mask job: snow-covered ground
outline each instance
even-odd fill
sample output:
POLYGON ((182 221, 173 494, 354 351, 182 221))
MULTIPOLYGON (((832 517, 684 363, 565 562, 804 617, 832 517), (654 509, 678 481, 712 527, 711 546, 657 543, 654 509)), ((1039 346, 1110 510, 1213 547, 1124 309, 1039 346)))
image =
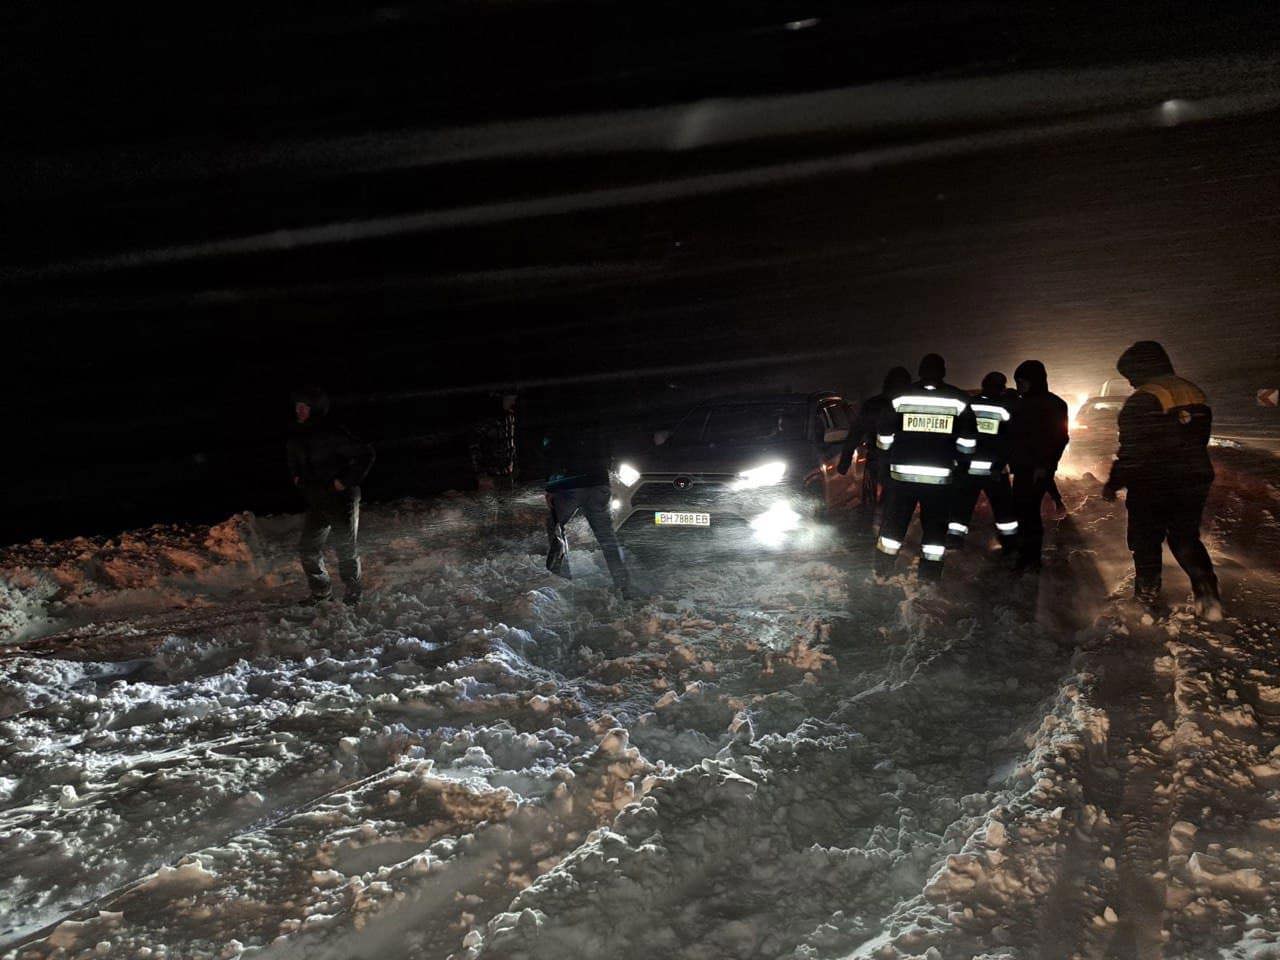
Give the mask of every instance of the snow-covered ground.
POLYGON ((1172 957, 1280 958, 1280 492, 1264 460, 1224 469, 1207 528, 1225 586, 1229 620, 1207 627, 1186 613, 1181 573, 1166 576, 1172 616, 1146 623, 1124 600, 1123 508, 1101 502, 1090 478, 1063 481, 1071 515, 1052 520, 1049 565, 1040 581, 1009 582, 974 535, 937 592, 907 576, 871 582, 869 536, 840 528, 803 553, 675 558, 650 564, 656 595, 644 603, 616 599, 585 528, 574 530, 576 581, 555 580, 543 567, 540 493, 530 489, 505 502, 468 496, 367 508, 362 532, 371 596, 359 609, 290 607, 304 589, 292 550, 300 518, 237 516, 214 528, 151 528, 114 539, 25 544, 0 554, 0 957, 526 958, 937 958, 1172 957))

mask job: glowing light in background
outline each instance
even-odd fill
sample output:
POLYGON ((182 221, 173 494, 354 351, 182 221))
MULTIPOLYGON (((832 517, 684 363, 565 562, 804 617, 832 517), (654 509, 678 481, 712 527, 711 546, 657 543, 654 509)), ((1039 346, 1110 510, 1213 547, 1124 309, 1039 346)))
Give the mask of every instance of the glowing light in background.
POLYGON ((1076 400, 1070 405, 1069 418, 1069 430, 1084 429, 1088 430, 1087 426, 1079 424, 1077 418, 1080 411, 1090 398, 1089 394, 1081 393, 1076 395, 1076 400))

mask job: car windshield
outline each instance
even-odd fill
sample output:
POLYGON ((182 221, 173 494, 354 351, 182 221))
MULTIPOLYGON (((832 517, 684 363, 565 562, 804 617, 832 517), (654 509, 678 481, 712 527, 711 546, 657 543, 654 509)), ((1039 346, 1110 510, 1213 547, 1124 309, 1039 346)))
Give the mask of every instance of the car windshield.
POLYGON ((703 436, 705 442, 713 444, 741 444, 804 439, 806 407, 798 404, 741 403, 711 407, 703 436))

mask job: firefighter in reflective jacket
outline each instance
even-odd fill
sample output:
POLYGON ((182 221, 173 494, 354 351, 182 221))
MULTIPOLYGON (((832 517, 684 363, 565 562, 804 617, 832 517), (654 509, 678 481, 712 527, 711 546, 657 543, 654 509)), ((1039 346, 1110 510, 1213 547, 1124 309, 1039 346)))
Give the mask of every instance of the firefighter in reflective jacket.
POLYGON ((892 407, 882 415, 877 430, 876 445, 888 459, 889 473, 883 518, 877 543, 876 573, 883 577, 891 573, 917 505, 921 512, 922 544, 921 577, 940 579, 945 551, 952 485, 958 471, 965 471, 977 446, 977 426, 968 394, 944 382, 946 370, 942 356, 929 353, 920 362, 918 382, 891 400, 892 407))
POLYGON ((1135 599, 1152 608, 1160 603, 1163 542, 1167 540, 1174 557, 1190 578, 1197 613, 1212 622, 1223 618, 1216 575, 1209 555, 1200 538, 1200 520, 1215 473, 1207 451, 1213 416, 1204 393, 1196 385, 1175 375, 1168 355, 1157 341, 1141 341, 1128 348, 1118 361, 1118 370, 1136 388, 1119 413, 1119 446, 1103 496, 1114 501, 1119 490, 1127 487, 1128 545, 1135 561, 1135 599))
POLYGON ((985 495, 993 513, 998 537, 1002 549, 1008 551, 1014 545, 1018 528, 1007 470, 1008 448, 1007 425, 1012 416, 1013 399, 1007 390, 1007 379, 1003 373, 991 372, 983 379, 981 393, 969 403, 976 419, 977 445, 966 475, 958 477, 953 487, 953 497, 948 530, 949 545, 961 548, 968 533, 972 515, 980 495, 985 495))

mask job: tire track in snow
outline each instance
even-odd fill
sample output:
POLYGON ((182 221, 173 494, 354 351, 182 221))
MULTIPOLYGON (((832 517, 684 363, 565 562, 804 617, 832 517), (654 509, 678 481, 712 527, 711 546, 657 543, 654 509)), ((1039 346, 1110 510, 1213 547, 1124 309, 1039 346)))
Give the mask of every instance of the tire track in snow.
POLYGON ((1174 783, 1173 772, 1167 760, 1152 750, 1151 730, 1159 722, 1173 724, 1175 717, 1171 680, 1156 667, 1157 656, 1163 651, 1146 631, 1135 631, 1139 638, 1137 648, 1108 653, 1098 691, 1099 702, 1111 718, 1107 748, 1112 776, 1102 778, 1102 798, 1114 828, 1113 848, 1118 853, 1114 884, 1103 886, 1104 898, 1114 903, 1118 921, 1104 955, 1110 960, 1158 960, 1163 956, 1165 890, 1174 783))

